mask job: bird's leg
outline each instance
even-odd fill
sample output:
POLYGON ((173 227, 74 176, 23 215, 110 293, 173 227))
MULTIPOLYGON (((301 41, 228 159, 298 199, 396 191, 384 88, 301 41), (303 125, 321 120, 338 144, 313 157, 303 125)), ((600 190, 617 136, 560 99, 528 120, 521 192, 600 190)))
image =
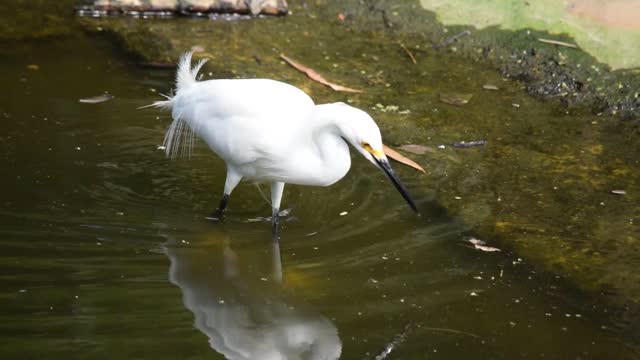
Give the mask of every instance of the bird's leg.
POLYGON ((272 214, 272 232, 273 240, 277 241, 280 237, 280 221, 279 210, 283 193, 285 182, 274 182, 271 186, 271 192, 272 214))
POLYGON ((221 220, 226 212, 226 210, 228 202, 230 195, 225 193, 222 198, 217 208, 215 208, 209 217, 214 219, 221 220))
POLYGON ((277 208, 272 208, 272 234, 273 240, 277 241, 280 237, 280 224, 279 209, 277 208))
POLYGON ((243 176, 239 175, 234 169, 228 167, 223 196, 217 208, 213 210, 213 211, 209 217, 216 220, 221 220, 225 214, 229 198, 231 193, 241 180, 243 176))

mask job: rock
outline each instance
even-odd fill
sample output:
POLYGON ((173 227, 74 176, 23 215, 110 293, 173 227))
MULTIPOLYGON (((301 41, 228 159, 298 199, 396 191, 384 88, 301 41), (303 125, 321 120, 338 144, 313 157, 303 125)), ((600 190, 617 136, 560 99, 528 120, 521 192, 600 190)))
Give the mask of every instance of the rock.
POLYGON ((82 8, 86 10, 91 9, 102 11, 116 11, 123 12, 140 11, 157 12, 166 11, 181 13, 236 13, 258 15, 258 14, 277 15, 283 15, 287 13, 288 7, 286 0, 95 0, 82 8))

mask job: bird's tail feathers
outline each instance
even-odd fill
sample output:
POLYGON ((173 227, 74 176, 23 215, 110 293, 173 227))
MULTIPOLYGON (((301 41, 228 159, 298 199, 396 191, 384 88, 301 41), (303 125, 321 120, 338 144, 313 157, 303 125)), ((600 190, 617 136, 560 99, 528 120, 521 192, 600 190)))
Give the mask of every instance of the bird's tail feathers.
MULTIPOLYGON (((184 157, 190 157, 196 141, 196 136, 198 124, 189 124, 180 110, 178 114, 174 108, 173 116, 173 120, 166 132, 163 144, 167 157, 171 158, 184 157)), ((197 62, 195 66, 191 67, 193 51, 189 51, 182 56, 179 62, 176 77, 176 90, 172 96, 160 94, 167 99, 153 102, 155 103, 141 107, 142 108, 154 107, 166 110, 173 109, 175 101, 180 97, 181 91, 187 89, 197 82, 197 75, 201 68, 206 63, 207 59, 202 59, 197 62)))
POLYGON ((166 110, 172 108, 175 95, 181 90, 186 89, 197 82, 197 77, 198 73, 207 61, 209 59, 202 59, 197 62, 195 66, 191 67, 193 51, 189 51, 184 54, 179 61, 178 68, 176 75, 176 90, 174 96, 170 96, 162 94, 159 94, 167 99, 166 100, 156 101, 154 103, 137 108, 142 109, 152 107, 158 108, 166 110))
POLYGON ((189 87, 197 82, 197 77, 198 73, 207 61, 207 59, 201 59, 197 62, 195 66, 191 67, 193 51, 189 51, 182 56, 180 61, 178 67, 176 78, 177 90, 185 89, 189 87))
POLYGON ((167 110, 172 108, 173 104, 173 98, 174 97, 159 93, 159 95, 160 95, 167 99, 167 100, 156 101, 151 104, 139 107, 136 109, 143 109, 152 107, 159 108, 163 110, 167 110))
POLYGON ((174 120, 166 131, 163 143, 165 151, 167 157, 172 159, 179 158, 190 158, 197 139, 197 129, 192 128, 185 118, 181 114, 174 114, 174 120))

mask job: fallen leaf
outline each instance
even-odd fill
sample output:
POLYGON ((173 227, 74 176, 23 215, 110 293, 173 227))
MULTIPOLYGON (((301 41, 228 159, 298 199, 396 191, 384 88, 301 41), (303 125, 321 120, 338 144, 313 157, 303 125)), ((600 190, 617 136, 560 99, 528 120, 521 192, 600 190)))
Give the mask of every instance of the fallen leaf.
POLYGON ((468 148, 478 146, 482 146, 486 144, 488 142, 485 140, 480 140, 476 141, 472 141, 468 142, 463 141, 454 143, 451 145, 457 148, 468 148))
POLYGON ((459 106, 467 104, 471 99, 474 96, 471 94, 465 94, 445 93, 440 93, 440 101, 441 101, 448 104, 459 106))
POLYGON ((407 145, 403 145, 397 149, 401 150, 414 154, 420 155, 424 154, 428 152, 434 152, 434 149, 430 147, 421 145, 413 144, 409 144, 407 145))
POLYGON ((501 250, 497 248, 493 247, 486 246, 480 245, 474 245, 474 248, 485 252, 500 252, 501 250))
POLYGON ((502 251, 498 248, 487 246, 485 246, 485 242, 482 240, 476 238, 472 238, 467 240, 468 242, 472 244, 474 249, 486 252, 499 252, 502 251))
POLYGON ((311 79, 319 83, 329 87, 335 91, 349 92, 358 93, 362 92, 362 90, 355 89, 335 84, 328 81, 321 75, 314 70, 296 62, 292 60, 283 54, 280 54, 280 58, 299 71, 304 73, 311 79))
POLYGON ((92 104, 105 102, 114 98, 114 96, 107 93, 104 94, 88 98, 79 99, 79 102, 84 103, 88 103, 92 104))
POLYGON ((383 149, 386 155, 392 159, 399 162, 403 164, 411 167, 415 169, 424 173, 426 173, 426 172, 420 165, 408 158, 402 155, 396 151, 389 147, 385 145, 383 145, 383 149))

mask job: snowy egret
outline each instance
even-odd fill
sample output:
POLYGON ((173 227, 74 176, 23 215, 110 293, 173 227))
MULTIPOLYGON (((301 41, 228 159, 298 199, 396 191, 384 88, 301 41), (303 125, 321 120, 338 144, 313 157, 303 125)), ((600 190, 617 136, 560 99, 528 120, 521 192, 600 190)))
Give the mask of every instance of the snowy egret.
POLYGON ((300 89, 282 82, 266 79, 228 79, 197 81, 196 77, 206 60, 201 60, 191 68, 192 52, 187 52, 180 60, 176 77, 176 91, 165 100, 155 102, 149 106, 172 110, 173 120, 163 140, 167 156, 190 155, 196 136, 202 138, 215 153, 226 162, 227 172, 222 199, 211 217, 220 218, 226 209, 230 194, 242 179, 271 184, 272 228, 275 237, 279 232, 279 211, 285 183, 302 185, 329 186, 344 177, 350 168, 349 144, 385 173, 413 210, 418 212, 415 204, 392 169, 384 152, 379 128, 366 112, 342 103, 316 105, 309 96, 300 89))

